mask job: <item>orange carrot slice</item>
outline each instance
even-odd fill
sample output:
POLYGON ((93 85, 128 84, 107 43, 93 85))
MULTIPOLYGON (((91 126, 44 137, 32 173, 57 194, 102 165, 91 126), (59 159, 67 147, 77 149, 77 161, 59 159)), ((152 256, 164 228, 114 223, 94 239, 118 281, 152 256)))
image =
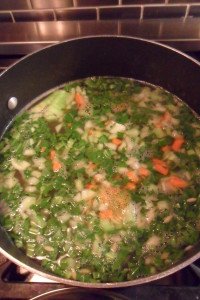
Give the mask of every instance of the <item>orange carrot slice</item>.
POLYGON ((182 146, 185 142, 184 138, 183 136, 179 136, 175 138, 171 146, 172 150, 177 152, 178 150, 179 152, 182 146))
POLYGON ((54 172, 58 172, 61 168, 62 166, 60 162, 55 160, 52 162, 52 167, 54 172))
POLYGON ((171 146, 167 145, 165 146, 164 146, 160 149, 164 152, 169 152, 171 150, 171 146))
POLYGON ((42 147, 40 151, 42 153, 44 153, 46 149, 46 147, 42 147))
POLYGON ((172 118, 170 113, 167 111, 166 111, 162 117, 162 121, 169 122, 167 121, 171 121, 171 117, 172 118))
POLYGON ((112 219, 113 218, 113 214, 112 210, 108 209, 103 211, 102 210, 99 214, 99 217, 102 219, 112 219))
POLYGON ((174 176, 170 176, 168 180, 169 184, 173 186, 173 187, 180 188, 185 188, 187 187, 189 183, 185 180, 177 176, 173 175, 174 176))
POLYGON ((141 167, 140 169, 139 167, 138 174, 139 176, 144 177, 148 177, 150 175, 150 171, 146 168, 145 167, 141 167))
POLYGON ((80 109, 85 108, 86 104, 84 97, 79 93, 76 93, 75 96, 75 101, 78 109, 80 109))
POLYGON ((56 153, 56 151, 55 150, 51 150, 50 153, 50 158, 51 160, 55 159, 56 153))
POLYGON ((134 182, 128 182, 125 186, 126 189, 132 191, 130 190, 135 190, 136 186, 134 182))
POLYGON ((86 189, 95 189, 96 188, 96 184, 92 182, 86 184, 86 189))
POLYGON ((95 163, 91 162, 89 162, 88 167, 90 170, 94 170, 95 169, 97 165, 95 163))
POLYGON ((169 170, 167 164, 162 160, 154 158, 155 159, 152 159, 154 169, 158 172, 163 175, 167 175, 169 172, 169 170))
POLYGON ((171 122, 171 118, 172 118, 170 113, 167 111, 159 118, 159 119, 155 125, 157 127, 162 127, 163 123, 166 123, 171 122))
POLYGON ((120 146, 122 144, 122 140, 117 138, 113 138, 112 141, 112 143, 116 145, 116 146, 120 146))
POLYGON ((136 175, 134 171, 128 171, 126 174, 126 175, 130 181, 135 182, 133 183, 138 183, 139 179, 137 175, 136 175))
POLYGON ((89 128, 88 135, 90 136, 94 134, 94 130, 90 129, 89 128))

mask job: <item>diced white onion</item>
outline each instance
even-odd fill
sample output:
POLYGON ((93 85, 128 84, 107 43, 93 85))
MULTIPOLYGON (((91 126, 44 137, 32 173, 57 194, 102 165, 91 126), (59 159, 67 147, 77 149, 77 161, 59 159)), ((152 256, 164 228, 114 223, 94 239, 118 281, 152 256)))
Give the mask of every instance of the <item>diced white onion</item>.
POLYGON ((78 271, 82 274, 90 274, 91 273, 90 269, 84 268, 82 269, 81 269, 78 271))
POLYGON ((74 200, 78 202, 82 200, 88 200, 95 197, 96 196, 96 192, 95 192, 91 190, 86 189, 82 190, 82 192, 80 192, 77 194, 76 195, 74 198, 74 200))
POLYGON ((145 258, 145 264, 148 265, 152 264, 153 262, 153 257, 149 256, 145 258))
POLYGON ((74 165, 74 169, 77 170, 83 168, 84 168, 86 167, 86 163, 83 161, 77 161, 74 165))
POLYGON ((180 133, 175 130, 173 130, 172 133, 172 135, 174 138, 180 136, 180 133))
POLYGON ((189 203, 192 203, 196 202, 197 199, 195 198, 191 198, 187 199, 188 204, 189 203))
POLYGON ((25 189, 26 192, 31 193, 35 192, 37 190, 35 186, 26 186, 25 189))
POLYGON ((93 121, 88 120, 87 122, 86 120, 85 127, 84 125, 85 130, 89 129, 95 126, 94 125, 92 122, 93 121))
POLYGON ((48 245, 44 246, 44 249, 49 252, 55 251, 53 250, 55 249, 51 246, 48 245))
POLYGON ((72 218, 69 222, 70 226, 74 229, 77 228, 77 221, 73 219, 72 218))
POLYGON ((124 140, 118 148, 118 151, 120 151, 124 149, 125 147, 126 149, 126 142, 124 140))
POLYGON ((81 195, 82 199, 84 200, 88 200, 95 197, 96 196, 96 192, 95 192, 91 190, 85 189, 86 190, 82 190, 81 195))
POLYGON ((144 100, 143 102, 142 99, 138 104, 139 107, 146 107, 147 106, 144 100))
POLYGON ((31 147, 34 143, 34 140, 32 138, 28 140, 30 141, 29 142, 29 143, 31 147))
POLYGON ((167 194, 173 193, 176 189, 176 188, 171 185, 169 185, 167 179, 163 178, 164 179, 161 179, 160 183, 159 188, 161 191, 167 194))
POLYGON ((111 259, 115 259, 117 257, 115 255, 113 256, 113 252, 114 253, 116 253, 118 249, 118 242, 117 244, 116 242, 112 244, 111 248, 111 252, 108 252, 106 255, 106 256, 109 255, 110 260, 111 259), (112 254, 112 255, 110 255, 108 254, 112 254))
POLYGON ((55 130, 58 134, 62 128, 63 124, 62 126, 62 123, 55 126, 55 130))
POLYGON ((120 235, 115 235, 111 236, 111 241, 119 243, 122 239, 120 235))
POLYGON ((104 145, 100 143, 97 145, 97 147, 100 151, 101 150, 104 148, 104 145))
POLYGON ((23 154, 26 156, 33 156, 35 153, 34 149, 30 148, 28 148, 24 150, 23 154))
POLYGON ((41 158, 37 158, 33 159, 33 162, 36 167, 40 170, 43 170, 45 166, 45 160, 42 156, 41 158))
POLYGON ((81 193, 79 191, 79 193, 75 195, 74 200, 78 202, 82 200, 81 193))
POLYGON ((169 253, 165 251, 165 252, 162 253, 161 256, 162 259, 165 260, 169 258, 169 253))
POLYGON ((138 160, 136 158, 132 157, 130 157, 126 163, 127 163, 127 165, 131 167, 131 168, 136 170, 140 168, 140 164, 138 160))
POLYGON ((165 152, 164 155, 164 160, 167 160, 175 162, 175 163, 179 163, 180 159, 178 158, 176 154, 171 151, 167 152, 165 152))
POLYGON ((83 134, 84 132, 81 128, 77 128, 76 130, 79 134, 83 134))
POLYGON ((106 143, 105 146, 106 146, 110 149, 116 151, 117 147, 118 146, 112 143, 106 143))
POLYGON ((101 116, 100 119, 102 121, 106 121, 107 119, 107 117, 105 116, 101 116))
POLYGON ((127 130, 126 133, 128 136, 133 137, 137 137, 139 134, 139 130, 136 128, 132 128, 134 129, 127 130))
POLYGON ((124 175, 128 172, 128 168, 123 167, 119 167, 118 169, 117 167, 117 172, 122 175, 124 175))
POLYGON ((26 161, 19 161, 14 158, 11 158, 11 163, 14 168, 15 169, 19 171, 23 171, 27 169, 30 165, 30 163, 26 161))
POLYGON ((115 123, 110 130, 110 132, 116 134, 114 133, 123 132, 126 130, 126 126, 122 124, 116 123, 115 123))
POLYGON ((101 183, 106 187, 110 187, 111 185, 111 183, 109 181, 105 180, 101 183))
POLYGON ((32 176, 38 178, 40 178, 41 174, 42 173, 36 170, 35 170, 33 171, 32 172, 32 176))
POLYGON ((95 175, 95 171, 89 168, 86 168, 86 173, 89 177, 93 177, 95 175))
POLYGON ((178 119, 174 118, 173 117, 171 121, 173 125, 178 126, 180 122, 178 119))
POLYGON ((155 218, 156 214, 155 215, 155 210, 153 207, 149 209, 146 214, 146 220, 149 225, 155 218))
POLYGON ((99 211, 103 211, 107 210, 108 206, 108 203, 103 203, 99 205, 99 211))
POLYGON ((154 184, 149 184, 147 188, 148 191, 151 192, 158 193, 158 186, 154 184))
POLYGON ((189 245, 184 249, 186 252, 191 250, 193 247, 193 245, 189 245))
POLYGON ((167 224, 168 223, 172 220, 173 216, 171 215, 167 216, 166 216, 163 221, 163 223, 167 224))
POLYGON ((36 199, 35 197, 27 196, 23 198, 19 207, 19 212, 23 218, 26 218, 29 213, 30 213, 30 209, 31 205, 32 205, 36 203, 36 199))
POLYGON ((69 220, 71 216, 70 215, 68 212, 65 212, 61 214, 58 216, 59 221, 61 221, 63 223, 69 220))
POLYGON ((94 176, 94 180, 98 182, 102 182, 105 178, 105 174, 95 174, 94 176))
POLYGON ((156 103, 155 107, 157 111, 165 112, 166 108, 162 105, 160 103, 156 103))
POLYGON ((134 144, 131 140, 131 138, 127 136, 128 137, 124 137, 126 138, 124 139, 126 143, 126 151, 129 153, 133 150, 134 146, 134 144))
POLYGON ((10 174, 8 178, 7 176, 3 184, 5 188, 6 188, 10 189, 14 187, 18 181, 17 180, 14 176, 13 173, 11 176, 10 174))
POLYGON ((34 177, 30 177, 29 179, 28 177, 27 183, 32 186, 38 185, 37 184, 39 180, 37 179, 39 178, 34 177))
POLYGON ((167 210, 169 209, 169 203, 167 201, 161 200, 163 201, 159 201, 157 204, 157 206, 160 211, 167 210))
POLYGON ((140 137, 143 138, 147 137, 149 134, 149 128, 146 126, 144 126, 141 131, 140 133, 140 137))
POLYGON ((146 245, 145 245, 147 249, 153 249, 160 245, 160 237, 159 237, 155 235, 152 236, 147 240, 146 245))
POLYGON ((80 179, 76 179, 75 181, 75 185, 77 190, 80 191, 83 189, 83 184, 81 180, 80 179))

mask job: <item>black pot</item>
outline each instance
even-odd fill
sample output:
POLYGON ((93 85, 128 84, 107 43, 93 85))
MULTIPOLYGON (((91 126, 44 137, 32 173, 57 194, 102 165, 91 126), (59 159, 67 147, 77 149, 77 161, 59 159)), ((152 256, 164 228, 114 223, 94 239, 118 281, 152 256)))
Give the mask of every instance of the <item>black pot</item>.
MULTIPOLYGON (((4 132, 15 115, 32 100, 46 91, 64 83, 68 81, 94 76, 116 76, 132 78, 148 82, 152 84, 158 85, 176 95, 187 103, 193 109, 200 114, 199 96, 200 94, 200 65, 197 61, 178 51, 169 47, 153 42, 145 40, 127 37, 107 36, 100 36, 98 37, 90 37, 75 39, 51 46, 28 56, 20 61, 3 73, 0 77, 0 95, 1 99, 0 122, 0 136, 4 132), (11 111, 8 107, 8 100, 12 97, 18 98, 18 104, 16 108, 11 111)), ((126 282, 108 283, 84 283, 65 279, 51 274, 40 267, 37 263, 26 256, 19 250, 18 250, 4 230, 0 227, 0 251, 11 260, 17 264, 22 266, 30 271, 59 282, 76 286, 98 288, 107 288, 122 287, 145 283, 164 277, 190 264, 200 257, 200 243, 191 249, 181 261, 165 271, 155 275, 126 282)))

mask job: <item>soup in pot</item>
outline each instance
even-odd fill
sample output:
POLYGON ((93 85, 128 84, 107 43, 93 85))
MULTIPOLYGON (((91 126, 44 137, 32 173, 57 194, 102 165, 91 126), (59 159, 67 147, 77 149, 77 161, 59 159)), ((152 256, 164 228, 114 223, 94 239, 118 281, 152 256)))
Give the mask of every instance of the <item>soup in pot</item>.
POLYGON ((17 116, 11 127, 3 137, 0 143, 0 221, 17 246, 30 257, 39 261, 46 270, 65 278, 88 282, 110 282, 127 281, 140 277, 148 276, 164 270, 181 259, 187 250, 199 241, 200 219, 200 121, 189 107, 173 95, 161 88, 133 80, 121 78, 93 77, 66 84, 52 92, 45 98, 17 116))

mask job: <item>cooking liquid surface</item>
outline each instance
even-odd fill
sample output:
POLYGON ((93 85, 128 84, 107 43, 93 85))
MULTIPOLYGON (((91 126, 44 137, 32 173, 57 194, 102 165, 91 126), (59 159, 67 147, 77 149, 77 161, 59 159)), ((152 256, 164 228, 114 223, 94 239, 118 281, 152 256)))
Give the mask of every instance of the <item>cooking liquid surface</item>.
POLYGON ((200 174, 198 169, 200 150, 200 124, 198 119, 186 105, 175 97, 162 89, 131 80, 119 78, 91 78, 68 84, 53 92, 43 100, 18 117, 11 128, 4 137, 0 145, 1 158, 0 197, 1 222, 13 239, 16 245, 29 256, 38 259, 44 267, 54 273, 66 278, 89 282, 113 282, 129 280, 154 274, 167 268, 184 256, 185 252, 199 240, 199 209, 200 205, 199 190, 200 174))

